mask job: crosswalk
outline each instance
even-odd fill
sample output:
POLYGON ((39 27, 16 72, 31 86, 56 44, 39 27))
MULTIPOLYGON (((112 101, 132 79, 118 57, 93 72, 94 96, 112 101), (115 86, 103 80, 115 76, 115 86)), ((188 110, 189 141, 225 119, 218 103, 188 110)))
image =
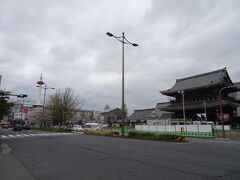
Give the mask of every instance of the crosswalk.
POLYGON ((72 135, 72 133, 32 133, 28 134, 22 133, 18 133, 20 134, 14 134, 4 135, 0 135, 2 139, 15 138, 31 137, 44 136, 51 136, 66 135, 72 135))

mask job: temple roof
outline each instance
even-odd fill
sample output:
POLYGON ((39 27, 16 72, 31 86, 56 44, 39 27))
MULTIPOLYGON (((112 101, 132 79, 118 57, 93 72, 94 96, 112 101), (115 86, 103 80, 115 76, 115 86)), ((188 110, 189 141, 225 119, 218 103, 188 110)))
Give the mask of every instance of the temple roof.
POLYGON ((176 79, 176 82, 173 87, 167 90, 164 90, 160 92, 164 95, 170 95, 176 93, 181 90, 192 90, 197 89, 211 87, 209 86, 221 85, 221 84, 229 86, 229 85, 233 85, 233 84, 227 72, 226 68, 224 68, 222 69, 206 73, 188 77, 180 79, 176 79))
POLYGON ((156 108, 157 109, 162 109, 160 108, 165 107, 171 104, 170 103, 170 102, 160 102, 162 103, 157 103, 156 108))
MULTIPOLYGON (((204 108, 204 102, 193 102, 189 103, 185 103, 185 109, 188 110, 200 109, 203 110, 204 108)), ((165 107, 162 107, 161 110, 164 111, 174 112, 177 111, 182 111, 183 107, 182 103, 178 104, 172 104, 165 107)), ((223 107, 224 106, 235 107, 239 107, 240 105, 240 104, 237 103, 224 100, 222 102, 223 107)), ((216 101, 206 102, 206 105, 205 103, 206 108, 215 108, 219 106, 219 102, 215 100, 216 101)))
POLYGON ((120 111, 120 109, 119 108, 115 108, 113 109, 109 109, 105 111, 101 112, 101 114, 104 114, 113 112, 120 111))
MULTIPOLYGON (((154 112, 156 112, 154 108, 150 108, 152 109, 146 109, 134 110, 133 114, 131 114, 128 118, 128 120, 136 120, 134 121, 139 120, 144 120, 148 118, 149 116, 150 115, 154 112)), ((156 114, 158 117, 157 113, 156 114)))

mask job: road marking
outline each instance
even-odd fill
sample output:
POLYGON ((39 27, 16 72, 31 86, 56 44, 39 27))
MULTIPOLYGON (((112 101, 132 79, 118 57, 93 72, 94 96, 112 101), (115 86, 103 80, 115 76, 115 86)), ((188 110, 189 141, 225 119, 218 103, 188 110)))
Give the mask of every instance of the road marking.
POLYGON ((28 134, 31 136, 36 136, 36 134, 28 134))
POLYGON ((22 134, 16 134, 4 135, 0 135, 0 137, 5 138, 3 139, 9 138, 13 138, 28 137, 43 136, 52 136, 56 135, 54 136, 65 135, 70 135, 73 133, 40 133, 32 134, 34 133, 29 134, 25 134, 21 133, 22 134))
POLYGON ((49 135, 49 133, 40 133, 43 135, 49 135))
POLYGON ((59 135, 59 133, 52 133, 55 135, 59 135))
POLYGON ((34 135, 39 136, 43 135, 43 133, 42 133, 38 133, 34 135))

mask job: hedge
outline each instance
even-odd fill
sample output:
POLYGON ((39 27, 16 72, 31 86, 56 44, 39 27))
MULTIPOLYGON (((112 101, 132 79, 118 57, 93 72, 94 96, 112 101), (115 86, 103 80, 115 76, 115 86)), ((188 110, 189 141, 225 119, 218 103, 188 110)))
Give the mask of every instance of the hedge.
POLYGON ((146 132, 134 131, 130 131, 128 135, 129 138, 141 139, 152 140, 167 141, 176 141, 177 137, 178 138, 182 136, 172 135, 162 135, 151 132, 146 132))
POLYGON ((105 136, 119 136, 119 132, 113 131, 108 131, 104 132, 102 131, 98 131, 87 129, 85 131, 84 129, 84 134, 88 135, 92 135, 105 136))

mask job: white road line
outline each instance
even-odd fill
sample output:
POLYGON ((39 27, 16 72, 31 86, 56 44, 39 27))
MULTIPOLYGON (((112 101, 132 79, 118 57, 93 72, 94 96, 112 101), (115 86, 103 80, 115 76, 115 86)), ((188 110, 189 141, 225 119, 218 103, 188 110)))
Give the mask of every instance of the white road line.
POLYGON ((36 134, 28 134, 31 136, 36 136, 36 134))
POLYGON ((38 133, 34 135, 39 136, 43 135, 43 133, 42 133, 38 133))
POLYGON ((59 135, 59 133, 51 133, 54 135, 59 135))
POLYGON ((43 135, 49 135, 49 133, 40 133, 43 135))
POLYGON ((72 135, 72 133, 61 133, 55 132, 57 133, 43 133, 29 134, 17 134, 11 135, 13 134, 7 135, 0 135, 1 137, 5 139, 5 138, 24 137, 29 137, 33 136, 31 137, 38 136, 52 136, 67 135, 72 135))

